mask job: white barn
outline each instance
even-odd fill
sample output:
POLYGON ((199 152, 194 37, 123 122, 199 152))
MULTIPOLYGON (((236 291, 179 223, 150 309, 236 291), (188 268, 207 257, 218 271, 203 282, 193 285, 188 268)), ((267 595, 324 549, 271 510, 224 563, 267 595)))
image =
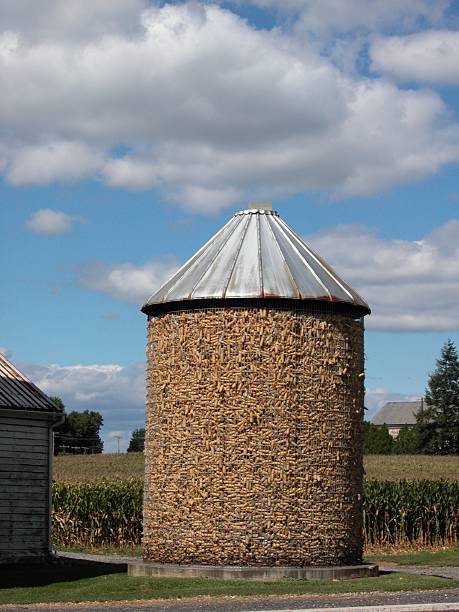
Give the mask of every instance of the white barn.
POLYGON ((0 355, 0 563, 8 563, 47 558, 51 551, 51 471, 53 451, 53 437, 52 428, 63 421, 63 415, 50 399, 11 364, 4 356, 0 355))

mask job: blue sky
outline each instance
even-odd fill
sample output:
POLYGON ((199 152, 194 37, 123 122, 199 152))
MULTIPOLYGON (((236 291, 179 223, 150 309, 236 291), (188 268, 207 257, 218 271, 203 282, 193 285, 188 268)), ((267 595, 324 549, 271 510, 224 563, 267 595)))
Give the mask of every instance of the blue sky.
POLYGON ((124 448, 133 429, 143 425, 145 320, 139 304, 231 216, 253 199, 266 199, 373 307, 366 331, 367 403, 370 415, 388 399, 420 397, 446 337, 459 341, 459 95, 459 4, 447 1, 357 0, 253 0, 249 2, 154 3, 141 0, 95 0, 83 8, 78 0, 42 0, 34 4, 19 0, 0 6, 0 81, 3 93, 0 109, 0 235, 3 281, 0 303, 0 345, 13 361, 49 394, 61 396, 69 409, 95 409, 104 415, 105 450, 115 450, 114 434, 121 433, 124 448))

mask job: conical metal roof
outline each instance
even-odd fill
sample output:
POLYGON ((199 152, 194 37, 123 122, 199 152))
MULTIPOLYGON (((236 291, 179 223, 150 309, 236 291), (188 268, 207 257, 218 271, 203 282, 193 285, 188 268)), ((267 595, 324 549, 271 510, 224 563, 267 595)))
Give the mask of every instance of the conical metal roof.
POLYGON ((281 219, 278 213, 265 207, 257 207, 239 212, 146 301, 142 308, 143 313, 153 314, 158 307, 167 303, 194 300, 202 300, 271 298, 318 301, 340 303, 356 307, 363 315, 370 312, 368 304, 281 219))

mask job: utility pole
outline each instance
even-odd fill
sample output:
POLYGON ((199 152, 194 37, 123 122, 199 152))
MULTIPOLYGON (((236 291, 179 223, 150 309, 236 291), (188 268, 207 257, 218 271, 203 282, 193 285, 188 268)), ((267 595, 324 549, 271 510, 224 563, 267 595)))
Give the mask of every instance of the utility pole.
POLYGON ((114 439, 115 437, 117 440, 117 454, 120 454, 120 441, 121 435, 114 435, 114 439))

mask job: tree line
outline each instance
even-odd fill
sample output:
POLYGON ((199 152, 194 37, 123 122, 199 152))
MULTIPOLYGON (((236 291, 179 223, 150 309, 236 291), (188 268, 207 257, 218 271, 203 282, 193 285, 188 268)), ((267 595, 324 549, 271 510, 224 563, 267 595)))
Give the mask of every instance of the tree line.
MULTIPOLYGON (((54 455, 67 454, 91 454, 102 453, 103 449, 103 442, 100 436, 100 430, 103 424, 103 417, 99 412, 86 410, 82 412, 72 411, 65 414, 64 422, 60 425, 54 428, 54 455)), ((140 428, 133 431, 127 452, 141 452, 144 450, 145 428, 140 428)), ((50 398, 53 403, 59 408, 61 412, 65 412, 65 405, 61 398, 55 396, 50 398)))
MULTIPOLYGON (((82 412, 73 411, 65 414, 65 418, 63 423, 54 429, 54 455, 67 454, 85 454, 102 453, 103 449, 103 442, 100 436, 100 429, 103 424, 103 417, 99 412, 86 410, 82 412)), ((57 397, 50 397, 51 401, 64 413, 65 406, 61 398, 57 397)))
POLYGON ((454 342, 447 340, 442 349, 440 358, 436 362, 436 368, 429 378, 422 407, 416 415, 416 424, 412 427, 402 427, 396 439, 390 436, 387 426, 378 426, 368 422, 364 422, 363 435, 363 454, 413 454, 417 453, 439 455, 459 455, 459 361, 457 352, 454 342))

